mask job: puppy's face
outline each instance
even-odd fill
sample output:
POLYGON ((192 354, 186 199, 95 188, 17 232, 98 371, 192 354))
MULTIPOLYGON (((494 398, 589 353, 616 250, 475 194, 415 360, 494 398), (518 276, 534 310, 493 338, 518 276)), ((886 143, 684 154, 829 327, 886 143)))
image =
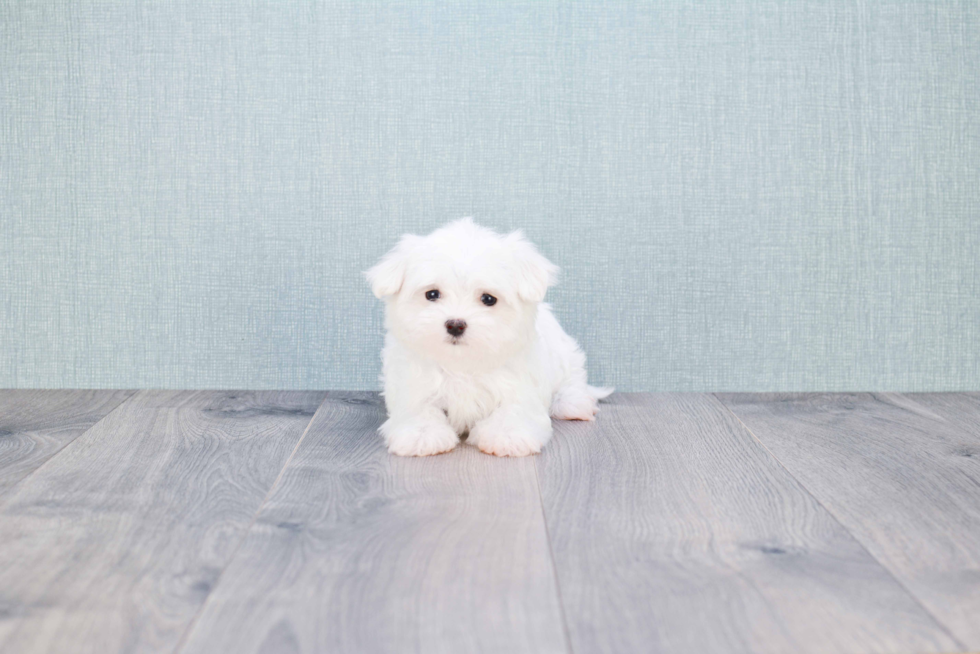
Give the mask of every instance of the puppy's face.
POLYGON ((366 273, 375 295, 386 300, 386 324, 389 331, 405 346, 422 357, 433 360, 450 369, 476 371, 495 367, 527 345, 533 336, 537 304, 542 300, 548 287, 553 283, 557 268, 545 259, 519 231, 502 237, 463 218, 424 237, 407 235, 373 268, 366 273))

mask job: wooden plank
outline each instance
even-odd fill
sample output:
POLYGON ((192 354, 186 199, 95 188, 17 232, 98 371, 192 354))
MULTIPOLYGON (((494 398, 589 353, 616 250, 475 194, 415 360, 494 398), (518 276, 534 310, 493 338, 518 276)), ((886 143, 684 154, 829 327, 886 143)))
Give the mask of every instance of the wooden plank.
POLYGON ((249 652, 565 652, 560 614, 532 459, 498 459, 466 446, 436 457, 400 458, 388 454, 375 430, 384 419, 384 408, 376 393, 331 393, 232 563, 228 567, 188 639, 182 653, 249 652))
POLYGON ((576 652, 919 652, 956 650, 957 643, 751 436, 717 400, 707 395, 667 394, 617 395, 604 405, 596 423, 558 423, 558 433, 538 459, 542 496, 572 648, 576 652))
POLYGON ((135 391, 105 390, 0 390, 0 502, 5 493, 133 394, 135 391))
POLYGON ((172 651, 234 550, 323 397, 324 393, 141 392, 112 412, 12 491, 0 514, 0 651, 24 653, 43 652, 117 652, 172 651))
POLYGON ((960 392, 956 393, 913 393, 897 395, 893 394, 887 395, 893 401, 910 400, 918 407, 927 411, 934 418, 948 424, 950 428, 963 436, 964 446, 958 453, 960 458, 952 459, 959 463, 970 463, 969 459, 980 458, 980 452, 977 452, 977 444, 980 444, 980 392, 960 392))
POLYGON ((980 650, 980 435, 977 430, 979 412, 964 413, 978 404, 978 396, 905 396, 897 394, 813 394, 809 395, 725 395, 720 397, 765 445, 923 604, 969 649, 980 650))

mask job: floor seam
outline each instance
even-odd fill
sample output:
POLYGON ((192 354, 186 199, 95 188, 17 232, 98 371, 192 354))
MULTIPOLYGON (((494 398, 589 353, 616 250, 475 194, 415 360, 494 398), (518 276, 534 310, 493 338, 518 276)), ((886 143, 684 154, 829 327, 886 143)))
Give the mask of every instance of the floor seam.
POLYGON ((241 549, 262 510, 266 505, 280 482, 286 471, 309 432, 318 414, 330 398, 330 392, 327 391, 321 403, 311 417, 300 438, 287 458, 274 481, 258 506, 235 548, 228 558, 205 597, 192 618, 188 623, 173 650, 173 654, 177 654, 182 650, 214 592, 217 588, 226 571, 231 565, 241 549))
POLYGON ((937 617, 905 583, 901 581, 889 567, 871 552, 868 548, 841 520, 832 510, 828 507, 789 469, 741 419, 725 402, 718 398, 716 393, 709 394, 735 418, 738 422, 770 457, 822 508, 858 545, 873 560, 905 591, 908 595, 941 629, 958 647, 961 652, 970 650, 950 629, 946 624, 937 617))
POLYGON ((563 633, 566 645, 566 649, 570 654, 574 654, 564 603, 553 546, 544 505, 538 468, 538 453, 532 462, 536 487, 542 519, 554 581, 563 633))
POLYGON ((25 481, 33 477, 36 473, 62 454, 66 449, 87 435, 97 426, 118 410, 133 400, 141 391, 130 389, 117 389, 123 392, 131 391, 130 395, 124 399, 117 405, 77 436, 66 443, 43 462, 23 477, 7 488, 0 497, 0 510, 14 497, 15 492, 25 481))

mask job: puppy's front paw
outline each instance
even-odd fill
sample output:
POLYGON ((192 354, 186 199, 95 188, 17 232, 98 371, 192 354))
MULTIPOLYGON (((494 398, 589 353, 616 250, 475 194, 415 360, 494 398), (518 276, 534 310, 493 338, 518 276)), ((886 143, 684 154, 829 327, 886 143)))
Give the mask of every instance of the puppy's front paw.
POLYGON ((380 428, 388 447, 388 451, 398 456, 427 456, 447 452, 455 448, 459 442, 459 437, 450 425, 428 420, 412 420, 395 422, 389 420, 380 428))
POLYGON ((467 442, 478 447, 481 451, 498 456, 526 456, 540 452, 542 446, 551 438, 551 424, 547 414, 532 415, 521 412, 499 409, 487 418, 476 424, 470 432, 467 442))

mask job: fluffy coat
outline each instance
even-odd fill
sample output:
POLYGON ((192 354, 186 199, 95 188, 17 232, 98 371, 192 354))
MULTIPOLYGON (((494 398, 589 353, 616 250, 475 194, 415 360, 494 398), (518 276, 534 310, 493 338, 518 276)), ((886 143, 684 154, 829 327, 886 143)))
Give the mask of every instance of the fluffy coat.
POLYGON ((560 325, 543 299, 548 288, 555 283, 558 270, 518 231, 502 236, 465 218, 451 223, 425 237, 406 235, 366 275, 376 296, 385 301, 385 338, 382 379, 389 419, 379 428, 391 453, 408 456, 423 456, 449 451, 458 446, 461 436, 484 452, 501 456, 522 456, 539 452, 552 436, 551 419, 593 420, 600 400, 613 390, 587 385, 584 353, 560 325))

